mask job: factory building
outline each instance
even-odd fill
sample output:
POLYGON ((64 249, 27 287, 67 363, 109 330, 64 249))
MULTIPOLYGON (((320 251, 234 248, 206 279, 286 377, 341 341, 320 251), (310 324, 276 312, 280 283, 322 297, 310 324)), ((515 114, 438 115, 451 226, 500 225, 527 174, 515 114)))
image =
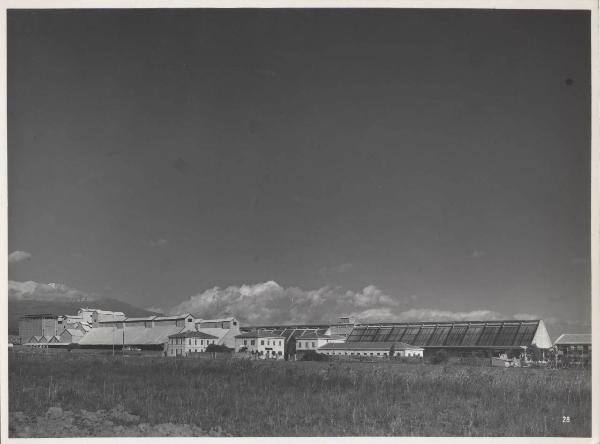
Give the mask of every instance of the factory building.
POLYGON ((69 344, 74 343, 79 343, 83 337, 85 333, 78 329, 66 328, 60 335, 60 342, 69 344))
POLYGON ((149 327, 134 325, 136 326, 127 326, 119 328, 114 326, 109 327, 103 326, 93 328, 83 336, 79 342, 80 348, 108 348, 115 347, 120 349, 122 347, 133 347, 148 350, 163 350, 165 342, 166 344, 169 336, 181 332, 184 327, 172 325, 149 327))
POLYGON ((378 343, 402 343, 423 348, 426 354, 444 350, 450 355, 461 356, 496 356, 500 354, 505 354, 510 357, 519 356, 527 347, 535 346, 541 349, 547 349, 552 347, 552 343, 542 320, 511 320, 509 321, 477 321, 455 322, 407 323, 386 323, 356 326, 347 338, 347 343, 363 343, 367 342, 378 343))
POLYGON ((125 319, 125 314, 122 312, 116 312, 104 310, 96 309, 92 313, 92 325, 96 326, 97 325, 102 322, 111 321, 121 321, 125 319))
POLYGON ((192 353, 205 352, 208 345, 217 344, 219 338, 209 334, 198 331, 190 330, 168 336, 168 342, 164 345, 165 356, 173 357, 176 356, 186 356, 192 353))
POLYGON ((58 316, 53 314, 32 314, 23 316, 19 320, 18 329, 19 327, 19 338, 21 339, 21 343, 27 343, 33 336, 50 337, 59 335, 58 316))
POLYGON ((285 341, 285 337, 266 330, 258 330, 240 334, 235 337, 235 351, 246 351, 251 353, 255 353, 266 358, 284 359, 285 341))

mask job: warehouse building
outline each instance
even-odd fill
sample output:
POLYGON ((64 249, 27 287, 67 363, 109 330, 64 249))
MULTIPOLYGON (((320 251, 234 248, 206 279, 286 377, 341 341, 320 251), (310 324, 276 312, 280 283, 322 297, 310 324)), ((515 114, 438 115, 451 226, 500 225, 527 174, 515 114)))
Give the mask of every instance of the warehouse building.
POLYGON ((181 332, 184 328, 174 325, 152 327, 136 326, 122 328, 112 327, 97 327, 93 328, 83 336, 79 342, 80 348, 109 348, 114 347, 118 349, 122 347, 132 347, 139 348, 143 350, 163 350, 169 336, 181 332))
POLYGON ((58 316, 53 314, 33 314, 22 316, 19 320, 18 329, 19 327, 19 338, 21 339, 21 343, 27 343, 33 336, 48 337, 55 336, 59 334, 58 316))
POLYGON ((448 354, 456 356, 495 356, 499 354, 506 354, 510 357, 519 356, 526 347, 535 346, 541 349, 547 349, 552 347, 552 343, 542 320, 511 320, 509 321, 478 321, 456 322, 404 323, 386 323, 367 325, 361 325, 354 328, 347 339, 347 343, 363 343, 367 342, 382 343, 402 343, 423 348, 426 355, 444 349, 448 354))

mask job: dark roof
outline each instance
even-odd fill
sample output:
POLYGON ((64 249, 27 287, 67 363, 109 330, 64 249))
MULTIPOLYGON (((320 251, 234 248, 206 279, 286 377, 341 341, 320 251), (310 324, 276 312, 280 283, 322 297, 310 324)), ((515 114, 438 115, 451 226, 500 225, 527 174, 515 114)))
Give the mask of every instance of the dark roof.
POLYGON ((296 336, 295 338, 296 340, 303 339, 319 339, 317 338, 326 339, 344 339, 345 337, 346 336, 338 335, 327 335, 318 331, 314 331, 310 330, 312 331, 305 331, 301 334, 296 336))
POLYGON ((389 351, 392 345, 394 345, 394 350, 407 350, 422 349, 422 347, 418 347, 400 342, 348 342, 344 343, 328 343, 318 348, 318 350, 380 350, 389 351))
POLYGON ((327 323, 322 323, 318 324, 292 324, 286 325, 282 324, 276 325, 270 325, 248 326, 241 327, 245 330, 255 330, 262 329, 273 330, 296 329, 316 329, 321 328, 328 329, 331 324, 327 323))
POLYGON ((272 331, 260 330, 256 331, 246 332, 239 335, 236 335, 235 338, 256 338, 261 337, 259 338, 267 337, 272 338, 270 337, 274 337, 278 338, 283 336, 282 335, 272 331))
POLYGON ((169 316, 156 316, 153 321, 159 321, 178 320, 184 319, 192 315, 186 313, 185 314, 181 314, 169 316))
POLYGON ((22 316, 21 318, 33 318, 31 319, 40 318, 51 318, 58 319, 58 315, 53 314, 49 314, 45 313, 47 314, 30 314, 22 316))
POLYGON ((195 331, 191 330, 193 331, 185 331, 175 334, 167 336, 170 338, 191 338, 212 339, 218 339, 216 336, 208 334, 203 332, 195 331))
POLYGON ((561 334, 555 342, 555 344, 564 345, 587 345, 591 344, 592 334, 561 334))
POLYGON ((540 320, 512 321, 480 321, 446 322, 406 323, 389 323, 362 325, 355 327, 347 338, 347 342, 401 342, 416 346, 431 347, 474 347, 478 348, 495 347, 519 347, 531 345, 539 325, 540 320))

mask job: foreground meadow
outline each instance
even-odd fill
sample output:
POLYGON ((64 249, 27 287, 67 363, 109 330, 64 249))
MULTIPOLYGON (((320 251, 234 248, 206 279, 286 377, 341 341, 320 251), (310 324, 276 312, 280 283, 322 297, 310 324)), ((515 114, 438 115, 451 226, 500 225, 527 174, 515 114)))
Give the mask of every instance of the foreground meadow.
POLYGON ((11 436, 163 436, 172 435, 213 436, 591 436, 591 383, 589 370, 555 370, 396 363, 336 362, 307 362, 173 359, 158 357, 120 357, 63 353, 58 355, 12 354, 9 360, 9 426, 11 436))

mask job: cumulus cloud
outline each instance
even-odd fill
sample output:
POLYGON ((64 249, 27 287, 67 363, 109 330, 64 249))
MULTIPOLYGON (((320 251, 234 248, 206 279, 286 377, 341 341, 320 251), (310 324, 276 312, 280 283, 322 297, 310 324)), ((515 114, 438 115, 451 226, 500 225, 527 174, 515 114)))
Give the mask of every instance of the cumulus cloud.
POLYGON ((21 282, 8 280, 8 295, 9 299, 18 300, 47 301, 88 301, 96 299, 96 296, 67 286, 63 284, 55 283, 44 284, 32 281, 21 282))
POLYGON ((539 315, 527 313, 518 313, 513 316, 513 319, 518 320, 531 320, 542 319, 539 315))
POLYGON ((8 256, 8 263, 10 264, 19 263, 17 262, 27 261, 31 260, 32 255, 29 252, 16 250, 18 251, 16 251, 11 252, 8 256))
POLYGON ((399 322, 408 321, 406 322, 415 321, 423 322, 426 321, 459 321, 482 320, 496 320, 505 319, 505 316, 497 312, 488 310, 477 310, 466 312, 458 312, 430 309, 410 309, 399 314, 396 318, 399 322))
POLYGON ((232 286, 225 288, 214 287, 194 296, 171 309, 169 313, 178 313, 189 312, 205 318, 232 315, 247 323, 314 322, 331 321, 342 315, 350 314, 357 316, 365 312, 368 317, 373 309, 387 310, 391 313, 397 311, 411 301, 410 297, 394 297, 386 294, 372 284, 359 291, 346 291, 339 287, 326 286, 315 290, 304 290, 294 287, 284 288, 273 280, 252 285, 232 286))
POLYGON ((406 322, 417 321, 443 321, 492 320, 507 319, 502 314, 488 310, 479 310, 463 312, 410 308, 416 299, 416 295, 404 296, 393 296, 385 293, 374 285, 370 285, 359 291, 344 290, 339 287, 326 286, 315 290, 305 290, 295 287, 284 288, 273 280, 252 285, 232 286, 225 288, 214 287, 192 297, 169 310, 171 314, 190 312, 204 318, 227 316, 235 316, 243 322, 251 324, 328 322, 336 320, 340 316, 350 315, 363 322, 388 321, 406 322))

